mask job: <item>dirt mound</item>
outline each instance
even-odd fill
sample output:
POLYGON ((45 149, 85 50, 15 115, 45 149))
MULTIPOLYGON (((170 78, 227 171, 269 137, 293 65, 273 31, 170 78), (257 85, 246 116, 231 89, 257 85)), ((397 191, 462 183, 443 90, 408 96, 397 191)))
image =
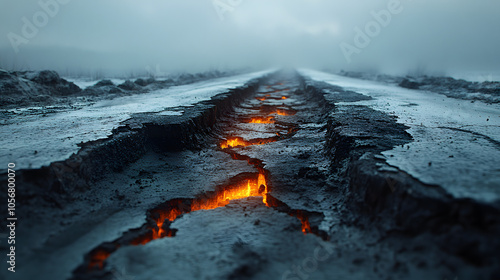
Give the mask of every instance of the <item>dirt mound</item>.
POLYGON ((443 94, 449 97, 467 100, 479 100, 490 103, 500 103, 500 82, 496 81, 474 82, 459 79, 455 79, 451 77, 419 76, 409 76, 403 77, 380 74, 375 74, 358 72, 342 71, 338 75, 354 78, 384 82, 384 83, 395 84, 403 88, 430 91, 443 94))
POLYGON ((52 102, 54 97, 68 96, 82 92, 81 89, 73 83, 61 78, 55 71, 43 70, 45 71, 34 71, 10 72, 0 69, 0 102, 1 106, 18 105, 27 105, 34 102, 52 102))

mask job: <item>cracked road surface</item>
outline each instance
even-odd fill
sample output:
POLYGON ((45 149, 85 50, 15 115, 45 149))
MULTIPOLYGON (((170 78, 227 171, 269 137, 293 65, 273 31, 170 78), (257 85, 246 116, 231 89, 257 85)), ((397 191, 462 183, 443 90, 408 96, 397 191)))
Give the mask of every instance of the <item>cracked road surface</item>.
MULTIPOLYGON (((34 269, 17 274, 18 279, 206 279, 452 279, 457 276, 487 278, 495 273, 494 241, 495 218, 478 221, 476 212, 486 211, 473 201, 455 201, 438 187, 426 185, 386 163, 380 153, 412 142, 412 138, 394 116, 360 105, 343 106, 337 103, 370 101, 370 97, 356 92, 312 81, 294 71, 282 71, 258 79, 246 86, 186 110, 183 116, 134 115, 111 139, 91 145, 84 150, 91 162, 111 162, 122 157, 131 158, 129 163, 116 167, 102 177, 89 179, 91 187, 84 190, 71 189, 85 184, 68 176, 56 182, 54 189, 61 196, 44 198, 49 203, 58 203, 60 210, 45 204, 25 220, 34 224, 33 228, 20 227, 19 238, 27 247, 35 248, 18 259, 34 269), (490 249, 474 246, 476 239, 492 245, 490 249), (131 149, 115 150, 125 144, 139 148, 129 155, 131 149), (104 156, 93 156, 96 150, 104 156)), ((72 160, 59 164, 67 169, 74 166, 84 170, 72 160)), ((495 217, 496 208, 485 208, 495 217)))

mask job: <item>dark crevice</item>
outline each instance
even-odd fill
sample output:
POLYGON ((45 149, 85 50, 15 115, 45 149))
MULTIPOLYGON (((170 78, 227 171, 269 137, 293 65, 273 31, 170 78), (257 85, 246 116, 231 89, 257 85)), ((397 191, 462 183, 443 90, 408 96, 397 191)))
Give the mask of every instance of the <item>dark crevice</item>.
MULTIPOLYGON (((412 142, 412 137, 405 131, 409 128, 398 123, 394 117, 364 106, 349 105, 348 110, 338 107, 334 109, 327 126, 327 138, 325 149, 331 161, 331 169, 340 181, 347 179, 344 184, 346 200, 344 205, 347 215, 345 223, 358 225, 363 228, 370 227, 377 228, 385 238, 402 234, 411 238, 429 233, 428 240, 446 252, 458 256, 466 262, 476 266, 489 266, 500 262, 497 252, 500 248, 500 242, 496 236, 500 236, 500 208, 497 203, 489 204, 470 199, 455 199, 440 186, 424 184, 402 171, 385 171, 378 168, 379 164, 386 165, 385 161, 376 156, 382 152, 412 142), (480 244, 489 244, 489 246, 480 246, 480 244)), ((345 91, 341 88, 322 83, 306 81, 304 89, 311 92, 335 93, 336 102, 357 101, 360 97, 358 93, 345 91)), ((468 130, 442 127, 441 128, 469 133, 485 139, 499 148, 499 142, 486 136, 468 130)))
POLYGON ((105 139, 101 139, 80 144, 80 149, 77 153, 70 156, 67 160, 54 162, 47 166, 37 169, 17 170, 17 177, 18 183, 17 194, 18 200, 28 204, 34 200, 61 208, 60 202, 70 201, 75 193, 86 191, 106 175, 115 172, 119 172, 124 168, 144 156, 148 150, 163 152, 168 151, 178 151, 188 149, 199 149, 206 144, 206 138, 217 132, 217 124, 219 119, 232 112, 233 108, 255 92, 263 78, 250 81, 244 86, 216 95, 210 100, 201 102, 192 107, 185 108, 183 116, 163 116, 153 113, 142 113, 133 115, 131 119, 124 121, 121 126, 113 130, 111 136, 105 139))
MULTIPOLYGON (((172 223, 181 216, 199 210, 209 210, 225 206, 232 200, 255 196, 262 197, 263 204, 276 210, 297 218, 301 224, 301 229, 304 234, 312 233, 319 236, 323 239, 327 240, 327 233, 318 229, 324 218, 324 214, 305 210, 293 209, 283 202, 271 195, 270 172, 266 170, 262 159, 253 158, 238 152, 242 147, 266 144, 291 138, 298 131, 297 124, 280 122, 275 127, 277 136, 269 138, 258 138, 246 140, 240 136, 227 136, 220 143, 219 149, 229 155, 232 159, 246 161, 258 170, 254 173, 240 173, 224 184, 216 187, 211 191, 203 193, 194 198, 178 198, 167 201, 148 211, 146 215, 146 223, 139 228, 129 230, 116 240, 111 242, 106 242, 92 250, 84 258, 84 263, 75 270, 73 275, 75 279, 104 278, 110 276, 106 269, 106 260, 110 255, 123 246, 144 245, 155 239, 170 237, 175 237, 177 229, 171 228, 172 223)), ((254 114, 263 118, 269 115, 294 116, 298 111, 288 106, 258 106, 259 114, 254 114)), ((148 138, 153 138, 157 146, 172 146, 170 140, 164 137, 159 137, 165 133, 165 129, 158 125, 148 134, 148 138)), ((211 133, 213 138, 218 134, 224 134, 224 127, 218 124, 214 131, 207 131, 204 123, 201 127, 195 126, 188 129, 191 134, 189 140, 193 140, 193 135, 198 135, 200 128, 202 136, 211 133)), ((214 127, 218 119, 224 116, 226 127, 234 127, 230 124, 237 122, 244 122, 250 117, 235 115, 211 115, 215 117, 213 123, 209 123, 209 127, 214 127)), ((283 89, 265 93, 270 94, 284 91, 283 89)), ((175 136, 180 139, 184 136, 175 136)), ((240 129, 240 133, 246 131, 240 129)))

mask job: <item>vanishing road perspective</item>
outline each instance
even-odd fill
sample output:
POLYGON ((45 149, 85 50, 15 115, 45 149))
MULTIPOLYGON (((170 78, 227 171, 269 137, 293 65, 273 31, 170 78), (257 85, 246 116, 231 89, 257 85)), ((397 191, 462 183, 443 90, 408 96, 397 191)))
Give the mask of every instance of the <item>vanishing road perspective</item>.
POLYGON ((0 147, 1 264, 0 279, 137 280, 190 279, 334 280, 341 279, 428 280, 500 279, 500 54, 499 19, 500 3, 489 1, 372 1, 262 1, 125 1, 0 0, 0 147))

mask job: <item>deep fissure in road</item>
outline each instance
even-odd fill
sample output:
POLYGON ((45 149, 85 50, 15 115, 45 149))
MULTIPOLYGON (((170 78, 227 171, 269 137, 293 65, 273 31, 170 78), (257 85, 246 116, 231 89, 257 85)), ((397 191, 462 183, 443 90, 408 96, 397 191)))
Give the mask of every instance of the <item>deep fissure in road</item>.
POLYGON ((114 241, 103 243, 86 255, 84 264, 75 270, 75 275, 82 277, 104 273, 105 264, 108 257, 122 246, 135 245, 144 245, 155 239, 175 236, 177 230, 171 227, 172 222, 184 214, 201 210, 209 210, 226 206, 230 201, 250 197, 262 197, 262 204, 297 218, 302 224, 302 230, 303 234, 312 233, 325 237, 319 230, 317 226, 311 226, 309 219, 311 212, 293 209, 271 195, 271 187, 269 183, 269 173, 265 168, 263 160, 254 158, 238 153, 239 150, 249 146, 262 145, 290 138, 298 131, 298 125, 287 121, 287 116, 293 116, 298 112, 286 103, 299 89, 299 83, 290 86, 291 81, 277 81, 272 84, 265 86, 260 86, 262 90, 258 90, 253 97, 247 98, 224 123, 223 136, 217 148, 231 156, 232 160, 243 160, 255 168, 257 172, 247 172, 238 174, 223 185, 217 186, 214 191, 204 193, 195 198, 180 198, 167 201, 148 211, 145 225, 140 228, 130 230, 114 241), (271 137, 252 137, 253 134, 271 134, 275 135, 271 137), (256 99, 259 104, 254 104, 256 99), (237 127, 241 124, 245 127, 237 127))

